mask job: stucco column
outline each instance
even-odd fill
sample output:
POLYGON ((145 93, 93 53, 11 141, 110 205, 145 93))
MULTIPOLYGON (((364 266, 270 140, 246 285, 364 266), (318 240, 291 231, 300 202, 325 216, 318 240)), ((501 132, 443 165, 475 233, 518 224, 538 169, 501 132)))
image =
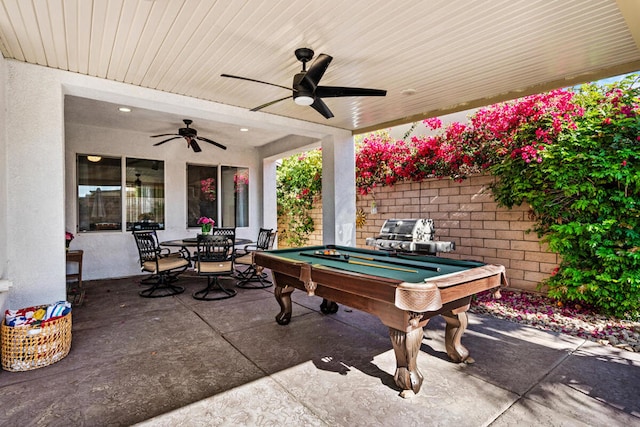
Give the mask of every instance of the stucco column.
POLYGON ((266 228, 272 228, 273 230, 277 230, 277 205, 276 182, 276 160, 272 158, 263 160, 263 185, 262 189, 263 213, 263 226, 266 228))
POLYGON ((7 189, 7 278, 14 282, 6 304, 11 308, 51 303, 66 299, 66 273, 64 231, 64 139, 63 100, 61 84, 45 68, 6 61, 6 103, 7 174, 9 185, 7 189))
POLYGON ((323 169, 322 186, 323 243, 350 246, 356 246, 355 229, 356 191, 355 186, 355 150, 353 137, 349 132, 333 134, 322 139, 322 165, 323 169))

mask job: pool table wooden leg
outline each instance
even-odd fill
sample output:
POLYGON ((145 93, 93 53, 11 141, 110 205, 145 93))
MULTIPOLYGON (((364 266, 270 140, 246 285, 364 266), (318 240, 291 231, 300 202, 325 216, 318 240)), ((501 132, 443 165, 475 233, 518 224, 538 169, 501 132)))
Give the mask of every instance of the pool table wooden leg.
POLYGON ((292 285, 295 283, 295 279, 289 276, 276 272, 272 272, 273 276, 273 281, 275 285, 274 294, 277 301, 281 309, 280 313, 276 317, 276 322, 281 325, 286 325, 290 322, 292 314, 292 307, 291 294, 296 288, 292 285))
POLYGON ((463 334, 467 327, 468 321, 468 317, 466 311, 457 312, 454 310, 442 314, 446 322, 445 335, 445 346, 447 354, 454 362, 458 362, 473 363, 473 359, 469 355, 469 351, 462 345, 461 340, 463 334))
POLYGON ((409 397, 419 392, 423 381, 423 377, 417 366, 417 356, 420 350, 423 336, 423 328, 419 327, 409 332, 401 331, 390 327, 389 332, 395 354, 397 367, 394 376, 395 384, 402 389, 401 397, 409 397))
POLYGON ((289 323, 291 319, 292 313, 292 305, 291 294, 295 288, 288 286, 282 287, 277 285, 274 290, 274 294, 277 301, 281 309, 280 313, 276 317, 276 322, 281 325, 285 325, 289 323))

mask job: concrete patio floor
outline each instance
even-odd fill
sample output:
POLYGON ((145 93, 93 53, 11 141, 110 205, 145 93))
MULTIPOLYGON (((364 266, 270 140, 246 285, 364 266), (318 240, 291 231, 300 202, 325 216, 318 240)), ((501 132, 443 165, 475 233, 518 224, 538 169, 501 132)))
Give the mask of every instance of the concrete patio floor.
POLYGON ((394 382, 395 359, 386 327, 374 316, 342 306, 336 315, 323 315, 319 309, 320 299, 295 291, 293 317, 289 326, 279 326, 274 319, 279 310, 272 289, 239 289, 235 298, 218 301, 196 301, 190 294, 205 285, 205 279, 183 276, 179 282, 188 289, 179 296, 147 300, 138 296, 140 277, 85 282, 86 296, 83 305, 74 308, 72 349, 66 358, 50 366, 25 372, 0 371, 0 425, 50 426, 113 426, 138 424, 152 426, 254 426, 277 425, 306 426, 513 426, 640 425, 640 355, 611 348, 570 336, 549 333, 502 320, 471 314, 469 327, 463 340, 476 362, 470 365, 449 362, 444 351, 444 322, 438 317, 426 327, 418 363, 425 378, 421 392, 411 399, 402 399, 394 382))

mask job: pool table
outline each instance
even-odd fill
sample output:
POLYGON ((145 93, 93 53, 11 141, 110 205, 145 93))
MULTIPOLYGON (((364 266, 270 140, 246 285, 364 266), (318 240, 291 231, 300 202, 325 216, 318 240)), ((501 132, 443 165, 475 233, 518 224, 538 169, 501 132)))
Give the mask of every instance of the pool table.
POLYGON ((492 289, 499 297, 498 289, 502 285, 507 286, 504 266, 429 256, 395 255, 390 252, 329 245, 256 252, 254 258, 256 265, 271 270, 275 285, 274 293, 281 310, 276 319, 278 324, 285 325, 290 322, 292 313, 291 293, 296 289, 324 298, 321 308, 324 313, 336 312, 338 303, 376 315, 388 327, 397 363, 394 379, 403 397, 409 397, 420 390, 423 379, 416 362, 423 336, 423 328, 433 316, 442 315, 446 322, 445 335, 446 353, 455 362, 472 362, 468 351, 460 342, 467 325, 467 311, 473 294, 492 289))

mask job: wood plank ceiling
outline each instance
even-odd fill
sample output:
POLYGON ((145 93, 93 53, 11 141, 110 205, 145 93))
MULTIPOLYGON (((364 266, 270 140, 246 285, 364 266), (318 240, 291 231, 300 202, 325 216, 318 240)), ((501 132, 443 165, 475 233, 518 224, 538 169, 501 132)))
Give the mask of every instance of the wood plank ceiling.
POLYGON ((204 0, 2 0, 0 10, 0 52, 7 58, 250 109, 289 94, 282 88, 220 77, 221 72, 243 76, 290 87, 293 75, 302 68, 293 53, 296 48, 306 47, 335 57, 321 81, 323 85, 368 87, 388 90, 386 98, 333 98, 324 100, 336 116, 327 120, 311 108, 299 106, 289 99, 265 108, 262 112, 315 122, 359 132, 404 123, 551 89, 640 70, 640 2, 633 0, 433 0, 429 1, 387 0, 286 0, 274 1, 204 0))

